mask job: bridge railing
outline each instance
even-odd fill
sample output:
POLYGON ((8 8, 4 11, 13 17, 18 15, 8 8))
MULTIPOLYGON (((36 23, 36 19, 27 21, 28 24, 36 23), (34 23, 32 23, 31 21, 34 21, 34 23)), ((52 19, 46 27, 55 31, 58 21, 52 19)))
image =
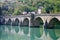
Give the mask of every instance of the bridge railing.
POLYGON ((60 16, 60 14, 35 14, 35 16, 60 16))
POLYGON ((0 16, 1 17, 5 18, 3 17, 8 18, 20 17, 30 17, 30 14, 26 14, 28 15, 8 15, 0 16))
MULTIPOLYGON (((0 16, 1 17, 9 18, 16 17, 30 17, 31 15, 32 14, 28 14, 26 15, 10 15, 0 16)), ((36 16, 60 16, 60 14, 33 14, 36 16)))

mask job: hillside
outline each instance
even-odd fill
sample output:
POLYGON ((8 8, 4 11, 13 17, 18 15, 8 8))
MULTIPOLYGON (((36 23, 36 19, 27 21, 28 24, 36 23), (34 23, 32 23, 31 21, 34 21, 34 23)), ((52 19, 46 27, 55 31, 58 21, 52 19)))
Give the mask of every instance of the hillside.
POLYGON ((11 2, 1 3, 0 4, 1 8, 5 7, 3 8, 5 8, 3 11, 2 9, 2 14, 9 14, 18 15, 22 14, 23 11, 32 12, 33 11, 37 11, 37 10, 41 5, 43 7, 42 12, 43 13, 60 13, 60 0, 17 0, 17 1, 12 3, 12 0, 11 2), (5 9, 7 8, 7 10, 5 9))

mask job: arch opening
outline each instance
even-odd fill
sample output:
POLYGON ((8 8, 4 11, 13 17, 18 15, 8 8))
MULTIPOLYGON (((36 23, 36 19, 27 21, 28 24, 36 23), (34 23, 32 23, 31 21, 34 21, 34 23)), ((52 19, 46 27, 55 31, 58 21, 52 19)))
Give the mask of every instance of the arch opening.
POLYGON ((23 32, 26 34, 28 34, 29 30, 28 26, 29 28, 29 22, 28 18, 25 18, 22 24, 24 27, 23 28, 23 32))
POLYGON ((15 32, 18 33, 19 31, 19 20, 20 19, 16 18, 14 24, 15 28, 14 26, 15 30, 15 32))
POLYGON ((1 23, 3 26, 5 24, 5 20, 6 19, 2 18, 1 23))
POLYGON ((34 27, 36 27, 38 28, 34 28, 33 31, 33 35, 37 37, 41 37, 43 33, 43 20, 39 17, 37 17, 34 21, 34 27))
POLYGON ((55 29, 60 28, 59 25, 60 27, 60 21, 56 18, 54 18, 50 20, 48 28, 55 28, 53 29, 57 28, 55 29))
POLYGON ((11 25, 11 19, 9 19, 6 24, 9 25, 11 25))
POLYGON ((16 18, 14 24, 16 26, 20 25, 19 24, 19 20, 20 19, 16 18))
POLYGON ((28 18, 25 18, 22 24, 24 26, 29 26, 29 22, 28 18))
POLYGON ((34 20, 34 25, 39 27, 43 25, 43 20, 39 17, 34 20))
POLYGON ((60 30, 59 32, 60 28, 60 21, 56 18, 52 18, 49 23, 48 28, 52 30, 48 30, 50 35, 52 38, 56 37, 58 39, 60 36, 60 30), (52 35, 51 33, 52 31, 52 35))

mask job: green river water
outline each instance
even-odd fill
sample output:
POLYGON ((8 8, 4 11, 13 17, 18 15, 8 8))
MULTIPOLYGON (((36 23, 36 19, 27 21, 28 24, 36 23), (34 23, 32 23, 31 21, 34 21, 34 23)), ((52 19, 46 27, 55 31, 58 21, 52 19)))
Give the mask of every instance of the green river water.
POLYGON ((24 27, 20 26, 16 26, 4 25, 0 25, 0 40, 60 40, 60 29, 45 29, 42 27, 38 28, 32 27, 25 27, 27 26, 24 27))

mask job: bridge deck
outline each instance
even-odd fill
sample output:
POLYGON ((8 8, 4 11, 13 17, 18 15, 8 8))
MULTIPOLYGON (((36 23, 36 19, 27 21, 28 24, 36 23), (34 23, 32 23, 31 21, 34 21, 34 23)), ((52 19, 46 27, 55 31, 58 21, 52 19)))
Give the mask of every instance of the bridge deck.
MULTIPOLYGON (((12 18, 17 17, 31 17, 31 15, 29 14, 25 15, 12 15, 0 16, 1 17, 9 18, 9 17, 11 18, 14 17, 12 18)), ((60 14, 33 14, 36 16, 60 16, 60 14)))

